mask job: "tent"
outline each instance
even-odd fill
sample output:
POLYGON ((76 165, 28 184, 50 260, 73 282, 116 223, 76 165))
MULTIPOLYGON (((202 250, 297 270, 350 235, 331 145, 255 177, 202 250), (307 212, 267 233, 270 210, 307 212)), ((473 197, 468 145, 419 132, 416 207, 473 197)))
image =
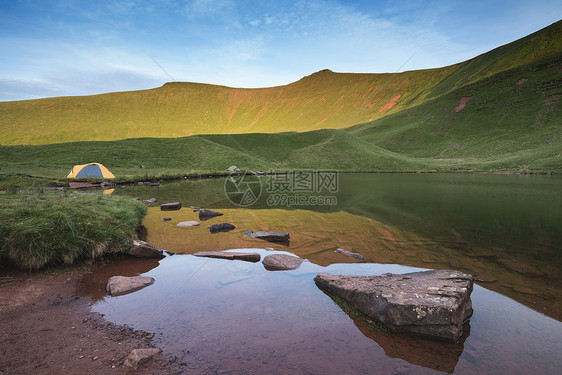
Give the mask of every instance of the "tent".
POLYGON ((234 165, 230 166, 228 169, 227 167, 227 171, 232 172, 236 172, 240 171, 240 168, 234 165))
POLYGON ((67 178, 86 178, 90 177, 97 178, 107 178, 112 179, 116 177, 105 167, 99 163, 90 163, 83 165, 75 165, 67 176, 67 178))

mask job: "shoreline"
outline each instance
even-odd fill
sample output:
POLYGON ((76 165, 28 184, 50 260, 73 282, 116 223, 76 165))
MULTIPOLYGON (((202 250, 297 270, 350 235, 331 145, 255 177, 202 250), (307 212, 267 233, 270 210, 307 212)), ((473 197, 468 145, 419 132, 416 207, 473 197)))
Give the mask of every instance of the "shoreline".
MULTIPOLYGON (((53 373, 78 374, 86 373, 105 374, 130 374, 133 370, 122 363, 133 349, 155 347, 154 333, 135 330, 125 325, 121 326, 107 321, 102 314, 91 311, 94 298, 78 291, 83 277, 114 261, 114 257, 106 257, 105 261, 97 262, 93 265, 83 262, 70 266, 59 267, 30 272, 0 267, 0 336, 5 344, 0 347, 0 373, 8 374, 53 373)), ((176 358, 162 353, 133 372, 137 374, 154 374, 159 375, 181 373, 176 358)))

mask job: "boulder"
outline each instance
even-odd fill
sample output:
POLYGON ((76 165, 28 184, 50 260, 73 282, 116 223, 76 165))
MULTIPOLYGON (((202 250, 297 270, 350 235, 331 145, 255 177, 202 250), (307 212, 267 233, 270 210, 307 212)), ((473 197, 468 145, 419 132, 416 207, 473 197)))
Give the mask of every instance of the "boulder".
POLYGON ((365 260, 365 257, 358 253, 351 252, 340 248, 339 248, 334 251, 334 252, 351 257, 353 257, 361 260, 365 260))
POLYGON ((147 362, 153 358, 153 357, 161 352, 161 350, 157 348, 148 348, 144 349, 134 349, 124 361, 124 365, 136 369, 143 364, 147 362))
POLYGON ((295 256, 284 254, 271 254, 273 255, 268 255, 264 258, 262 263, 266 269, 271 271, 282 270, 293 270, 299 268, 304 259, 295 256))
POLYGON ((123 276, 112 276, 108 281, 106 288, 106 290, 110 295, 115 296, 122 295, 137 291, 153 283, 154 279, 150 277, 138 276, 129 277, 123 276))
POLYGON ((261 260, 261 255, 258 253, 246 253, 236 252, 214 251, 210 251, 206 252, 199 252, 192 255, 199 257, 205 257, 221 259, 234 260, 240 260, 252 262, 257 262, 261 260))
POLYGON ((198 211, 199 219, 202 220, 207 220, 214 217, 220 216, 224 215, 222 213, 210 210, 203 209, 199 209, 198 211))
POLYGON ((161 205, 160 208, 163 211, 171 211, 180 210, 182 206, 181 203, 182 202, 175 202, 171 203, 166 203, 161 205))
POLYGON ((285 242, 289 240, 290 238, 290 234, 285 232, 280 232, 260 231, 256 232, 250 231, 246 231, 244 234, 245 236, 250 237, 256 238, 272 242, 285 242))
POLYGON ((232 230, 236 228, 234 225, 227 223, 222 223, 220 224, 215 224, 208 227, 211 233, 227 232, 232 230))
POLYGON ((188 227, 199 226, 200 224, 199 222, 195 221, 185 221, 177 224, 177 226, 184 227, 188 227))
POLYGON ((134 256, 140 258, 165 258, 164 250, 160 249, 149 243, 144 241, 138 240, 133 240, 133 245, 127 252, 128 255, 134 256))
POLYGON ((384 274, 380 276, 345 276, 320 273, 314 279, 318 286, 345 300, 349 305, 375 321, 381 323, 393 332, 407 332, 447 341, 456 342, 461 337, 463 322, 471 316, 473 311, 470 296, 473 286, 473 276, 458 271, 442 270, 427 271, 404 274, 384 274))

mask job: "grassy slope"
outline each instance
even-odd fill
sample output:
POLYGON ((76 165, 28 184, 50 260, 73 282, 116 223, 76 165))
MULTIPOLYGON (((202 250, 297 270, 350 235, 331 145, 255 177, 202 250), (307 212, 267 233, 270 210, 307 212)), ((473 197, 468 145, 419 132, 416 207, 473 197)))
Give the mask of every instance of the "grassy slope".
POLYGON ((465 62, 444 68, 395 74, 346 74, 323 71, 286 86, 261 89, 236 89, 218 86, 186 83, 173 83, 151 90, 82 97, 69 97, 0 103, 0 144, 35 144, 87 140, 107 140, 144 137, 177 137, 195 134, 203 134, 181 138, 155 138, 128 139, 117 142, 89 142, 57 144, 44 146, 4 146, 0 148, 0 173, 24 173, 46 176, 64 177, 72 165, 92 161, 102 162, 119 176, 152 176, 195 172, 222 171, 232 163, 248 169, 291 168, 326 168, 348 170, 409 170, 560 171, 560 138, 562 75, 562 22, 558 22, 534 34, 465 62), (459 113, 454 110, 462 97, 473 97, 459 113), (398 95, 402 95, 390 109, 384 106, 398 95), (204 135, 204 133, 247 133, 232 135, 204 135), (316 130, 330 127, 343 130, 316 130), (526 82, 517 84, 522 77, 526 82))

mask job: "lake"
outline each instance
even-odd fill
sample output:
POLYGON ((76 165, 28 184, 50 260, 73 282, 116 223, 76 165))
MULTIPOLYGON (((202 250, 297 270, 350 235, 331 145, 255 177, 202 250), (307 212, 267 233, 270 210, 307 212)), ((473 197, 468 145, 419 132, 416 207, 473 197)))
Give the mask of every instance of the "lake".
POLYGON ((79 292, 94 298, 93 310, 104 314, 109 321, 156 333, 156 345, 182 359, 189 373, 275 374, 316 374, 339 373, 351 374, 486 373, 556 373, 562 364, 558 353, 562 352, 561 267, 562 178, 555 176, 452 174, 343 174, 301 171, 293 175, 251 176, 165 183, 158 187, 130 186, 113 192, 159 202, 150 206, 145 222, 149 243, 178 254, 159 260, 121 260, 84 279, 79 292), (458 344, 446 343, 405 335, 390 334, 342 311, 312 280, 317 273, 368 275, 411 272, 423 269, 454 269, 472 274, 476 281, 472 296, 474 315, 464 326, 464 335, 458 344), (198 251, 241 249, 266 255, 283 251, 308 260, 294 271, 267 271, 262 264, 192 257, 198 251), (138 273, 156 278, 155 284, 135 293, 118 297, 104 296, 104 282, 113 274, 132 275, 138 273), (248 229, 290 232, 289 243, 271 243, 242 235, 248 229), (176 226, 177 222, 200 219, 190 206, 215 210, 225 214, 190 228, 176 226), (225 221, 237 227, 230 232, 210 234, 207 226, 225 221), (178 211, 161 211, 158 204, 179 201, 184 207, 178 211), (362 254, 367 260, 363 261, 333 252, 338 248, 362 254))

